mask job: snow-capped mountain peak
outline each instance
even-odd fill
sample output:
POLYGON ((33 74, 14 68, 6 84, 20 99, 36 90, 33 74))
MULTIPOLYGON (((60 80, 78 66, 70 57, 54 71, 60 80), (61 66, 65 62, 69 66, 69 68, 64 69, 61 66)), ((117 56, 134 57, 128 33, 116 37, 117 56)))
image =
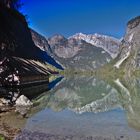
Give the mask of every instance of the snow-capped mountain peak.
POLYGON ((118 55, 120 43, 122 42, 120 40, 113 37, 108 36, 106 35, 102 35, 95 33, 96 34, 91 34, 87 35, 82 33, 78 33, 70 37, 69 38, 69 39, 73 38, 77 40, 82 40, 86 41, 86 42, 91 44, 97 47, 103 48, 104 50, 110 54, 112 58, 114 58, 118 55))

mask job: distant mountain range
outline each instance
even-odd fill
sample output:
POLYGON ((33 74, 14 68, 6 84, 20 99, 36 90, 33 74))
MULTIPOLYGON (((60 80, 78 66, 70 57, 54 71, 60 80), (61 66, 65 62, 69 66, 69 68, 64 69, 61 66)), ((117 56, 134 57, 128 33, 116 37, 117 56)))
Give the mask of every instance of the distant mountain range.
POLYGON ((33 38, 33 39, 36 45, 37 46, 48 53, 48 54, 56 60, 59 64, 63 65, 64 68, 68 69, 91 70, 99 68, 108 63, 113 59, 114 67, 112 64, 112 67, 119 69, 120 67, 124 67, 127 72, 133 71, 134 70, 138 68, 140 68, 140 16, 129 21, 127 25, 127 31, 125 35, 122 39, 116 39, 116 38, 104 35, 95 34, 85 35, 87 34, 78 33, 68 38, 66 38, 63 36, 58 34, 51 37, 47 39, 38 34, 35 35, 33 30, 32 32, 33 38), (35 36, 37 35, 37 39, 35 36))
POLYGON ((63 36, 58 34, 51 37, 47 39, 38 34, 36 34, 32 29, 32 33, 33 39, 36 45, 37 46, 48 53, 51 56, 59 63, 63 65, 64 68, 68 69, 91 70, 96 69, 108 63, 118 55, 119 51, 119 46, 122 42, 120 40, 115 38, 103 35, 93 34, 95 35, 87 35, 80 33, 75 35, 68 38, 66 38, 63 36))
POLYGON ((88 43, 92 44, 94 46, 99 47, 103 49, 110 54, 112 58, 115 58, 119 52, 119 47, 118 47, 120 44, 120 40, 116 39, 116 38, 104 35, 96 34, 98 33, 94 34, 87 35, 85 34, 79 33, 69 38, 73 38, 77 40, 83 40, 88 43))

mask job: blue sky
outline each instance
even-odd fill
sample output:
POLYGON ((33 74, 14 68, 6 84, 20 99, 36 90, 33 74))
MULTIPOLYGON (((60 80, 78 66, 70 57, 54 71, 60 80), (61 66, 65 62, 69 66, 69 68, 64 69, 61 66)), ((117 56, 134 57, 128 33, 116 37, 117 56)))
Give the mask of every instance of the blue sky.
POLYGON ((49 37, 55 34, 61 34, 67 37, 79 32, 90 34, 97 33, 109 35, 119 38, 120 38, 125 34, 126 26, 127 22, 132 18, 137 16, 140 15, 140 0, 21 0, 24 4, 24 5, 21 10, 23 13, 28 15, 29 26, 37 31, 47 37, 49 37))

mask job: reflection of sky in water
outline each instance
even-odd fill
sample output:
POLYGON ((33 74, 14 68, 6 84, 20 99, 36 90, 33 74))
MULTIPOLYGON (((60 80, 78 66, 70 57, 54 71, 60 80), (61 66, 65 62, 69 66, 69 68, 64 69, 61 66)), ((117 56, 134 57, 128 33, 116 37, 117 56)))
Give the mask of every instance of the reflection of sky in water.
MULTIPOLYGON (((91 113, 85 113, 81 115, 79 115, 73 112, 68 110, 64 110, 60 112, 55 112, 49 109, 45 109, 38 113, 33 117, 29 119, 26 125, 26 129, 33 131, 41 132, 49 134, 62 135, 66 136, 64 135, 89 136, 107 136, 109 137, 126 135, 133 138, 139 138, 140 134, 132 129, 128 127, 127 121, 126 120, 124 111, 120 110, 116 110, 97 114, 91 113)), ((134 139, 137 140, 139 139, 134 139)))

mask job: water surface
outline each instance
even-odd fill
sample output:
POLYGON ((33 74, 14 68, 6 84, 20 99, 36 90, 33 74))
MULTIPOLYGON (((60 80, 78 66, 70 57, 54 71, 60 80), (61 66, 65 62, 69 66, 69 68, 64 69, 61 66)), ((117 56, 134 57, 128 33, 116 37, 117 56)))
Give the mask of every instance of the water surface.
POLYGON ((69 77, 59 77, 48 86, 50 90, 46 90, 42 92, 36 97, 32 99, 34 105, 28 113, 29 118, 18 120, 20 122, 24 120, 22 127, 22 132, 17 136, 17 140, 23 139, 56 140, 66 140, 129 140, 140 140, 140 84, 140 80, 135 78, 131 79, 118 79, 112 80, 102 79, 92 76, 77 76, 76 75, 69 77))

